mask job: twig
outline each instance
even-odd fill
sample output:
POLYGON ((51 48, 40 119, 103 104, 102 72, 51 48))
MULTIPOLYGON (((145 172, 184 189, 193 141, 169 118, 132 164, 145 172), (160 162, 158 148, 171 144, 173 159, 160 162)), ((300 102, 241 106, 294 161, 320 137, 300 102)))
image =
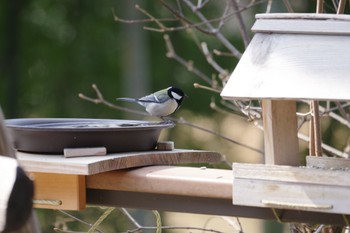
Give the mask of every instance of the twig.
POLYGON ((222 90, 220 88, 220 90, 210 87, 206 86, 196 83, 193 84, 194 88, 198 88, 207 90, 218 93, 221 93, 222 90))
POLYGON ((121 208, 120 211, 132 222, 135 226, 136 227, 139 229, 143 227, 132 217, 132 216, 125 208, 121 208))
MULTIPOLYGON (((114 21, 123 23, 127 24, 131 24, 146 23, 155 22, 154 19, 155 18, 138 19, 137 20, 133 19, 129 20, 130 19, 123 19, 118 17, 115 12, 114 8, 112 8, 112 12, 114 21)), ((165 18, 159 19, 158 17, 157 21, 160 22, 171 22, 178 21, 178 19, 174 18, 165 18)))
POLYGON ((271 11, 273 0, 268 0, 266 9, 265 13, 271 13, 271 11))
MULTIPOLYGON (((330 104, 329 102, 331 101, 327 101, 327 107, 325 108, 322 107, 322 110, 320 107, 321 115, 325 115, 331 112, 339 109, 339 106, 338 105, 334 107, 331 108, 329 105, 330 104)), ((340 107, 344 109, 345 108, 350 106, 350 102, 346 102, 346 103, 340 105, 340 107)))
POLYGON ((225 56, 232 57, 234 56, 230 53, 226 52, 222 52, 216 49, 214 49, 213 52, 215 55, 220 56, 225 56))
POLYGON ((197 4, 196 9, 199 10, 205 6, 209 1, 210 0, 203 0, 205 1, 199 0, 198 0, 197 4))
POLYGON ((265 153, 262 150, 254 148, 250 146, 237 141, 233 139, 227 137, 219 133, 194 124, 189 122, 182 118, 177 119, 173 118, 169 118, 172 120, 180 124, 186 125, 199 130, 206 132, 219 137, 237 145, 241 146, 256 152, 261 154, 265 153))
MULTIPOLYGON (((198 227, 194 227, 178 226, 162 226, 161 228, 165 230, 195 230, 205 232, 222 233, 224 232, 220 231, 212 229, 206 229, 198 227)), ((152 230, 158 228, 156 227, 152 227, 144 226, 140 229, 148 230, 152 230)))
MULTIPOLYGON (((260 4, 260 3, 264 1, 251 1, 251 3, 241 8, 227 14, 224 12, 223 16, 222 16, 218 18, 210 19, 206 19, 206 21, 202 21, 197 23, 195 23, 190 20, 183 15, 182 11, 177 11, 167 4, 166 4, 164 0, 161 0, 162 4, 176 17, 177 17, 179 21, 183 22, 184 26, 167 28, 164 30, 154 29, 152 30, 160 32, 171 31, 175 31, 182 30, 190 28, 194 28, 201 32, 205 34, 212 35, 214 35, 218 33, 225 22, 233 16, 247 9, 248 9, 254 5, 260 4), (219 22, 219 26, 217 28, 211 27, 207 29, 204 29, 200 26, 207 26, 208 24, 215 23, 215 22, 219 22)), ((198 11, 199 12, 197 8, 193 4, 194 8, 191 9, 194 13, 198 11)))
MULTIPOLYGON (((333 108, 325 108, 320 105, 319 108, 320 112, 320 116, 324 116, 327 115, 333 119, 344 125, 349 128, 350 128, 350 121, 347 120, 343 118, 339 115, 333 112, 334 111, 338 109, 338 107, 337 106, 333 108)), ((343 108, 350 106, 350 102, 348 102, 342 105, 340 106, 343 108)), ((304 103, 309 103, 306 101, 301 101, 304 103)))
POLYGON ((317 0, 316 11, 316 13, 323 13, 324 1, 325 0, 317 0))
POLYGON ((105 100, 102 94, 98 88, 96 84, 92 84, 92 88, 93 88, 96 94, 97 98, 92 98, 88 97, 81 93, 78 94, 79 98, 97 104, 101 104, 105 105, 114 109, 140 115, 148 116, 149 115, 145 112, 136 110, 132 110, 132 109, 119 106, 111 103, 105 100))
POLYGON ((335 103, 337 107, 338 108, 340 113, 343 117, 345 119, 349 122, 350 122, 350 118, 341 105, 337 100, 335 103))
POLYGON ((210 221, 217 218, 221 219, 230 225, 234 230, 234 232, 243 233, 242 226, 238 217, 235 217, 234 220, 236 221, 233 221, 231 217, 219 216, 214 216, 210 218, 205 222, 204 227, 205 229, 210 222, 210 221))
MULTIPOLYGON (((322 156, 322 149, 321 144, 322 144, 320 127, 319 108, 319 102, 314 100, 312 101, 311 102, 311 108, 312 116, 313 122, 312 120, 313 126, 313 131, 309 131, 314 135, 310 135, 311 138, 313 138, 313 142, 311 139, 310 142, 314 144, 314 154, 309 154, 311 155, 322 156)), ((311 144, 310 147, 311 149, 311 144)))
POLYGON ((224 69, 215 61, 210 53, 208 48, 207 43, 203 42, 202 41, 201 46, 203 53, 204 54, 207 61, 215 70, 219 72, 223 79, 227 78, 229 75, 228 71, 224 69))
POLYGON ((85 232, 76 231, 64 230, 56 227, 52 229, 54 230, 54 231, 62 233, 87 233, 85 232))
MULTIPOLYGON (((122 213, 134 224, 136 228, 131 230, 128 230, 127 233, 131 233, 140 232, 143 230, 156 230, 160 227, 158 226, 143 226, 138 223, 135 218, 133 218, 131 214, 124 208, 121 208, 122 213)), ((195 227, 176 226, 162 226, 159 228, 166 230, 196 230, 205 232, 222 233, 224 233, 223 232, 211 229, 207 229, 195 227)))
MULTIPOLYGON (((58 209, 58 211, 67 216, 81 223, 90 227, 90 229, 93 225, 93 224, 86 222, 78 218, 73 215, 72 215, 65 211, 61 210, 58 209)), ((98 229, 96 229, 97 232, 102 233, 104 233, 98 229)), ((62 231, 63 230, 59 231, 62 232, 62 231)))
POLYGON ((294 13, 294 11, 291 4, 289 0, 283 0, 284 4, 286 8, 289 13, 294 13))
POLYGON ((166 56, 169 58, 173 59, 181 64, 187 68, 188 70, 189 71, 193 73, 204 81, 210 84, 211 84, 211 79, 194 66, 192 61, 187 61, 176 54, 172 43, 168 34, 164 34, 163 38, 164 38, 167 50, 166 56))
POLYGON ((152 210, 153 214, 155 215, 156 221, 156 233, 161 233, 162 229, 162 223, 160 213, 156 210, 152 210))
POLYGON ((110 214, 114 209, 115 211, 115 208, 113 207, 109 207, 99 218, 91 227, 88 231, 87 233, 94 233, 97 229, 97 228, 110 214))
POLYGON ((315 233, 320 233, 324 227, 324 224, 320 224, 314 232, 315 233))
POLYGON ((345 0, 340 0, 338 6, 337 10, 337 14, 344 14, 346 2, 345 0))
POLYGON ((142 13, 149 17, 152 21, 156 23, 159 27, 160 28, 163 30, 167 29, 166 28, 158 19, 154 17, 145 10, 138 5, 137 5, 134 7, 142 13))
POLYGON ((241 58, 242 55, 234 45, 230 42, 228 40, 221 32, 217 31, 215 29, 205 16, 199 11, 196 11, 196 8, 190 0, 183 0, 183 1, 194 13, 202 22, 205 22, 205 24, 209 30, 210 31, 214 32, 216 31, 215 36, 235 57, 240 58, 241 58))
MULTIPOLYGON (((339 150, 324 143, 321 144, 321 145, 324 152, 326 152, 333 156, 336 156, 346 158, 350 158, 350 154, 347 153, 339 150)), ((302 133, 298 132, 298 138, 303 141, 305 142, 309 142, 311 138, 302 133)), ((263 131, 264 130, 262 124, 260 124, 257 122, 258 123, 254 125, 259 129, 263 131)))
POLYGON ((228 2, 227 2, 224 12, 223 11, 222 17, 220 17, 219 23, 217 29, 217 30, 221 30, 225 24, 225 21, 228 10, 229 12, 230 6, 228 2))
POLYGON ((232 7, 235 13, 236 11, 237 13, 235 15, 238 22, 239 29, 245 46, 246 48, 250 42, 250 38, 244 21, 240 11, 239 10, 238 5, 236 0, 231 0, 230 2, 232 7))
MULTIPOLYGON (((310 150, 309 149, 310 155, 318 156, 322 156, 322 150, 321 143, 322 145, 321 137, 319 111, 319 101, 313 100, 312 100, 310 104, 311 114, 312 112, 312 118, 309 131, 310 133, 310 140, 309 144, 310 150)), ((317 0, 316 10, 316 14, 323 13, 324 9, 324 0, 317 0)))

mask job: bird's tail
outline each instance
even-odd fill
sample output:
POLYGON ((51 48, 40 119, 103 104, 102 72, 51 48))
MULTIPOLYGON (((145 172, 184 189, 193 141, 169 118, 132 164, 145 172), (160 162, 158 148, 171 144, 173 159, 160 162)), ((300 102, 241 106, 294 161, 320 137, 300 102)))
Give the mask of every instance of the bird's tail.
POLYGON ((117 101, 121 101, 132 102, 138 102, 138 100, 133 98, 116 98, 117 101))

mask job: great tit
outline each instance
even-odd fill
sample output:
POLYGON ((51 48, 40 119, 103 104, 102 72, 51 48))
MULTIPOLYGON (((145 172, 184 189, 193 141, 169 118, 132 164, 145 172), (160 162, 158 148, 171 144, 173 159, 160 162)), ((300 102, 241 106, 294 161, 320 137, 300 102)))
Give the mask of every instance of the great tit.
POLYGON ((169 87, 138 99, 130 98, 117 98, 117 100, 131 102, 135 102, 145 107, 145 110, 152 116, 156 116, 162 118, 171 114, 175 112, 180 106, 184 97, 186 96, 184 92, 180 89, 175 87, 169 87))

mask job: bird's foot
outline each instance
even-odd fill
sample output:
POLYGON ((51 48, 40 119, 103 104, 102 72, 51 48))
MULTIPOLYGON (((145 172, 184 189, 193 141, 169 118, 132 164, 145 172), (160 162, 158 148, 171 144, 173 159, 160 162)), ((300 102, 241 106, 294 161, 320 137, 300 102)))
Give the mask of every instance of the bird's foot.
POLYGON ((174 124, 176 123, 172 120, 166 117, 160 117, 162 120, 162 122, 160 123, 165 124, 174 124))

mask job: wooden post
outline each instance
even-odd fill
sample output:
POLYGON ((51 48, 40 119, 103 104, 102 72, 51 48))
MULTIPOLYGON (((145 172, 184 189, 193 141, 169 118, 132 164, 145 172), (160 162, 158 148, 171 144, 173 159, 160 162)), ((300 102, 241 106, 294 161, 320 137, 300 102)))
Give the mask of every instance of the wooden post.
POLYGON ((265 164, 286 165, 296 166, 300 165, 298 153, 299 149, 298 145, 297 130, 296 105, 296 101, 278 100, 262 100, 263 114, 264 134, 265 156, 265 164))

